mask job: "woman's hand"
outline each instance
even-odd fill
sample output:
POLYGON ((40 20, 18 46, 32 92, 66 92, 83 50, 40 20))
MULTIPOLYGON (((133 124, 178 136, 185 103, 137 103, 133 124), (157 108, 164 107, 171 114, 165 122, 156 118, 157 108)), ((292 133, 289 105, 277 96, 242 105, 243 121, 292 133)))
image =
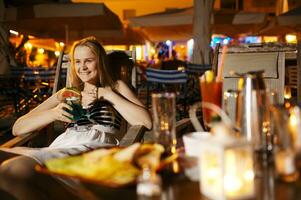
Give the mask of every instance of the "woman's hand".
POLYGON ((60 103, 54 108, 50 110, 51 117, 55 120, 63 121, 64 122, 71 123, 74 121, 70 120, 73 118, 73 115, 65 110, 70 110, 71 112, 72 108, 72 107, 66 103, 62 103, 64 102, 60 103))
POLYGON ((59 90, 56 94, 56 97, 59 102, 63 102, 64 100, 64 99, 62 95, 63 89, 59 90))

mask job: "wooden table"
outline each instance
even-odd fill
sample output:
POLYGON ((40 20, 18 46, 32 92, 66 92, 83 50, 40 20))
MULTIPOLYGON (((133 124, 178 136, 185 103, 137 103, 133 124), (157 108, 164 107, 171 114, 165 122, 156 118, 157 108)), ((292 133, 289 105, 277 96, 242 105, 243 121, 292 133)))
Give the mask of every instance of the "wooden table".
MULTIPOLYGON (((256 197, 253 199, 260 200, 294 200, 301 199, 301 180, 293 183, 286 183, 276 179, 272 161, 264 162, 259 159, 254 159, 257 160, 255 167, 256 174, 255 185, 256 197)), ((150 199, 175 200, 203 200, 208 199, 201 195, 198 182, 191 181, 185 176, 184 169, 179 173, 174 173, 170 170, 162 171, 163 187, 162 186, 163 191, 161 197, 157 198, 147 198, 150 199)), ((141 200, 146 198, 137 198, 136 191, 136 187, 134 186, 119 188, 111 188, 89 183, 82 182, 80 187, 74 188, 72 192, 80 196, 80 199, 98 200, 101 199, 111 199, 134 200, 136 199, 141 200)), ((181 133, 187 132, 190 120, 185 119, 177 123, 177 137, 179 138, 178 142, 180 146, 184 146, 181 140, 181 133)))
MULTIPOLYGON (((286 183, 275 178, 273 166, 271 163, 267 164, 261 165, 262 164, 257 165, 257 169, 255 183, 255 191, 256 197, 253 199, 260 200, 294 200, 301 199, 301 180, 293 183, 286 183)), ((192 200, 203 200, 208 199, 201 195, 198 182, 190 181, 185 175, 184 171, 176 174, 169 171, 165 171, 161 174, 163 181, 163 191, 161 197, 155 198, 149 198, 147 199, 181 200, 185 199, 192 200)), ((139 200, 148 198, 141 198, 136 195, 136 187, 134 186, 116 189, 112 188, 104 187, 98 185, 86 183, 83 183, 85 189, 86 194, 90 194, 89 199, 129 199, 133 200, 137 199, 139 200)))

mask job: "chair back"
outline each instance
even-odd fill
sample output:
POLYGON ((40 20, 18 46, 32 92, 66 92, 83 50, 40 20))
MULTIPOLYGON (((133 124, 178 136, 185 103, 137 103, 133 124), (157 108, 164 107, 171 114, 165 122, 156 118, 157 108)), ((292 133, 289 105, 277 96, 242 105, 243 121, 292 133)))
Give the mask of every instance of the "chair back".
POLYGON ((201 76, 201 75, 205 73, 205 71, 210 70, 212 69, 210 64, 197 64, 189 63, 187 64, 187 68, 186 70, 188 74, 201 76))
POLYGON ((287 77, 287 86, 288 86, 293 89, 296 89, 298 84, 297 85, 298 74, 297 67, 296 65, 294 66, 288 66, 286 69, 285 74, 286 72, 285 76, 287 77))
POLYGON ((178 109, 182 111, 184 112, 181 112, 179 117, 181 118, 185 115, 186 111, 187 101, 186 102, 187 90, 187 84, 188 76, 186 72, 187 71, 171 70, 162 70, 150 68, 146 68, 146 73, 147 86, 146 103, 148 108, 150 105, 150 99, 151 93, 156 92, 175 92, 177 100, 176 99, 177 106, 181 106, 182 107, 178 109))
POLYGON ((147 82, 159 83, 166 84, 182 83, 186 83, 188 78, 188 76, 186 72, 185 71, 171 70, 162 70, 151 68, 147 68, 146 70, 146 74, 147 82))
MULTIPOLYGON (((58 89, 60 82, 60 78, 62 74, 62 68, 63 60, 65 53, 64 54, 65 48, 64 46, 63 48, 60 52, 60 53, 57 64, 55 74, 54 82, 54 86, 52 92, 52 94, 55 94, 58 90, 58 89)), ((67 69, 67 75, 69 72, 67 67, 67 69)), ((70 80, 66 80, 66 82, 67 82, 70 80)), ((68 85, 67 83, 65 84, 68 85)))

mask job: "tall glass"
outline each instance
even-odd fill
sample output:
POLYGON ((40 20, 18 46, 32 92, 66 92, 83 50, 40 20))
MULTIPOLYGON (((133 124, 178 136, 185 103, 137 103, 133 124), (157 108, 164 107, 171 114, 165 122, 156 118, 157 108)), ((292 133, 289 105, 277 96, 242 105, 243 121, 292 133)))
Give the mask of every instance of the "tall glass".
POLYGON ((300 131, 301 127, 301 115, 300 108, 296 106, 286 110, 283 106, 278 105, 272 107, 272 117, 271 121, 273 126, 274 141, 275 141, 273 150, 274 156, 275 165, 277 174, 279 178, 286 182, 291 182, 295 181, 299 178, 300 174, 298 170, 298 158, 296 157, 300 151, 301 145, 301 135, 300 131))
MULTIPOLYGON (((200 86, 202 102, 207 102, 212 103, 220 107, 221 109, 222 101, 222 93, 223 83, 221 82, 211 81, 213 82, 207 82, 200 79, 200 86)), ((213 111, 208 109, 209 108, 202 108, 203 116, 203 118, 205 126, 209 127, 209 125, 214 116, 216 116, 216 115, 213 111)))
POLYGON ((152 100, 153 122, 153 130, 156 138, 156 142, 163 145, 165 149, 165 154, 170 155, 175 152, 176 142, 176 135, 175 131, 176 131, 175 127, 176 123, 176 111, 175 107, 176 103, 175 97, 175 93, 153 93, 152 96, 152 100))

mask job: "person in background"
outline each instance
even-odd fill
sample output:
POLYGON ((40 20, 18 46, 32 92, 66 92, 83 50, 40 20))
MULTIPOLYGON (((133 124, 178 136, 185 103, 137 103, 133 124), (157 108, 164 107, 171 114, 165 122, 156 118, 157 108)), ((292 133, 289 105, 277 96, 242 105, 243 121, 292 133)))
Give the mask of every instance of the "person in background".
POLYGON ((112 70, 112 78, 114 81, 121 80, 125 83, 130 87, 132 87, 132 71, 134 67, 134 63, 132 59, 123 51, 115 51, 108 54, 109 67, 110 66, 112 70))
POLYGON ((161 69, 164 70, 178 70, 179 67, 183 67, 184 69, 186 67, 186 63, 185 62, 178 59, 177 52, 174 50, 172 50, 172 56, 170 60, 164 61, 163 60, 161 69))
POLYGON ((132 125, 143 125, 149 129, 152 127, 151 117, 145 107, 129 88, 122 80, 114 80, 111 70, 108 64, 108 59, 105 51, 101 44, 93 37, 88 37, 74 43, 70 53, 71 63, 70 77, 71 85, 81 92, 81 105, 91 117, 82 116, 76 121, 72 120, 73 116, 70 111, 73 109, 70 105, 66 104, 62 95, 63 89, 57 92, 31 111, 18 119, 13 126, 13 135, 20 136, 38 130, 55 121, 61 121, 68 124, 66 131, 56 138, 48 147, 36 149, 27 147, 8 148, 0 148, 0 189, 1 190, 9 193, 18 199, 72 199, 56 179, 39 173, 35 172, 34 168, 36 164, 43 164, 45 160, 52 158, 64 157, 104 146, 113 145, 104 143, 103 138, 103 134, 109 134, 117 137, 120 132, 121 125, 120 121, 125 120, 132 125), (76 127, 86 127, 77 131, 76 127), (106 117, 101 113, 107 113, 106 117))

